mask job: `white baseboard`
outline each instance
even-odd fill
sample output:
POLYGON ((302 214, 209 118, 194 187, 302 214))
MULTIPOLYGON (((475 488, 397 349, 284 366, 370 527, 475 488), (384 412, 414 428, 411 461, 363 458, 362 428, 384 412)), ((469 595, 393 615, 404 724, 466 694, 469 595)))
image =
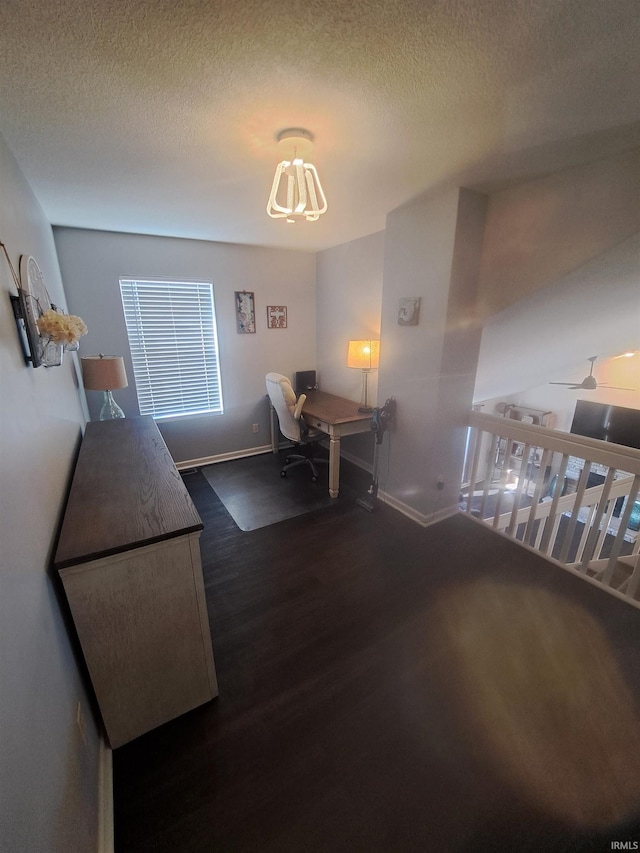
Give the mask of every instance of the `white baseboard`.
MULTIPOLYGON (((429 515, 425 515, 383 491, 379 491, 377 496, 380 501, 388 505, 425 528, 458 513, 458 505, 442 509, 429 515)), ((221 462, 244 458, 273 452, 271 444, 263 446, 252 448, 176 463, 176 467, 181 471, 221 462)), ((353 455, 341 449, 341 457, 370 474, 374 473, 372 465, 353 455)), ((289 442, 280 446, 285 447, 291 446, 289 442)))
POLYGON ((437 523, 458 513, 458 506, 445 507, 428 515, 423 514, 394 497, 380 490, 377 495, 379 500, 400 512, 423 527, 427 527, 437 523))
MULTIPOLYGON (((196 468, 221 462, 235 460, 273 452, 270 444, 206 457, 187 460, 176 463, 176 467, 180 472, 191 468, 196 468)), ((373 469, 371 464, 366 463, 361 459, 341 449, 341 457, 371 474, 373 469)), ((291 442, 285 440, 279 442, 278 449, 285 449, 292 446, 291 442)), ((321 441, 320 443, 328 449, 328 445, 321 441)))
MULTIPOLYGON (((377 496, 378 500, 403 514, 407 517, 424 527, 427 527, 438 522, 454 515, 458 512, 458 506, 453 506, 444 508, 429 515, 424 515, 386 492, 379 490, 377 496)), ((363 470, 367 471, 369 474, 373 474, 373 466, 359 458, 341 450, 341 456, 363 470)))
POLYGON ((183 461, 175 464, 179 471, 191 468, 196 468, 212 464, 259 455, 272 452, 271 444, 257 447, 195 459, 183 461))
POLYGON ((107 744, 104 734, 102 732, 99 743, 99 768, 98 791, 98 853, 114 853, 114 811, 112 751, 107 744))

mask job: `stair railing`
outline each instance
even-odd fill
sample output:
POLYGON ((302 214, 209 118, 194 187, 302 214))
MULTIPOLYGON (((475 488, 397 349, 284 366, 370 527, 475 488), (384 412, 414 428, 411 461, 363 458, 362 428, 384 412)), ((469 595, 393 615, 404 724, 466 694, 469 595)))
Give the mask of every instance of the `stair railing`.
POLYGON ((501 533, 640 608, 640 450, 478 412, 472 412, 461 504, 462 510, 501 533))

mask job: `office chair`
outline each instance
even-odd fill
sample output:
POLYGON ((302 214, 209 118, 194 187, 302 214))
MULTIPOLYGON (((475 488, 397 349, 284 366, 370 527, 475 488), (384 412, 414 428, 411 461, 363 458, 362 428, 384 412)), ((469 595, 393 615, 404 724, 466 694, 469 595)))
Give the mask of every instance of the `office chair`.
POLYGON ((297 399, 290 381, 286 376, 273 372, 266 374, 266 386, 269 397, 278 417, 280 432, 288 439, 293 442, 296 448, 300 448, 302 452, 288 455, 285 460, 285 464, 280 473, 282 477, 286 477, 287 472, 290 468, 301 465, 308 465, 311 469, 313 483, 318 480, 317 463, 328 464, 328 459, 312 457, 313 446, 325 436, 322 432, 308 428, 301 413, 307 395, 302 394, 297 399))

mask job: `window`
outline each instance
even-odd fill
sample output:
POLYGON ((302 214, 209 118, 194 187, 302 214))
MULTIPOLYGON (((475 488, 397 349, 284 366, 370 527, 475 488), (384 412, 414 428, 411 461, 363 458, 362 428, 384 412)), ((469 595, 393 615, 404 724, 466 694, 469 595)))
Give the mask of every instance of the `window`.
POLYGON ((193 281, 161 281, 120 279, 120 288, 132 359, 140 413, 151 414, 154 418, 210 412, 222 414, 223 408, 220 378, 216 325, 212 282, 193 281))

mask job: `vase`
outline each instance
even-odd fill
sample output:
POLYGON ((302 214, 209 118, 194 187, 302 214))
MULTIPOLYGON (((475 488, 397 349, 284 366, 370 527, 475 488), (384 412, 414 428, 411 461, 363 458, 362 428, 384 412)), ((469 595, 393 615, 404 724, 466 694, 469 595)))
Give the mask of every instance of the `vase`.
POLYGON ((100 412, 99 418, 101 421, 105 420, 125 418, 124 412, 115 401, 110 390, 105 390, 104 392, 103 405, 100 412))
POLYGON ((51 367, 62 365, 64 348, 62 344, 57 343, 51 339, 44 336, 41 340, 41 364, 45 367, 51 367))

